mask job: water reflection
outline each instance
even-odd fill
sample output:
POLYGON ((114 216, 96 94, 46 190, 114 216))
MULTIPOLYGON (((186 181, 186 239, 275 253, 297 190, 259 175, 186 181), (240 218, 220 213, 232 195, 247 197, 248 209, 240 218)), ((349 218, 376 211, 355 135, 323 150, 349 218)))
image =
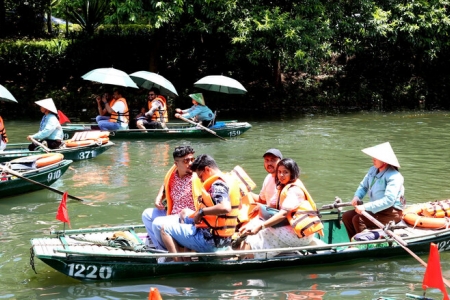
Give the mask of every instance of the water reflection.
MULTIPOLYGON (((257 185, 258 193, 266 173, 261 156, 266 149, 274 147, 281 149, 284 155, 297 161, 302 170, 301 178, 319 206, 332 203, 336 195, 346 201, 350 200, 358 184, 371 165, 371 159, 360 150, 390 140, 402 167, 400 170, 405 178, 406 198, 409 203, 449 198, 450 190, 447 173, 450 166, 450 153, 445 145, 450 136, 450 115, 445 112, 421 113, 403 112, 394 114, 359 113, 327 117, 317 116, 300 117, 281 121, 251 121, 253 128, 239 138, 222 141, 215 138, 184 140, 158 140, 114 141, 116 145, 95 159, 77 162, 52 187, 90 201, 89 203, 68 200, 68 210, 73 229, 106 225, 141 224, 141 212, 152 205, 166 173, 173 161, 171 152, 178 145, 191 145, 196 151, 195 155, 206 153, 214 157, 222 170, 227 171, 239 164, 257 185)), ((0 207, 0 299, 146 299, 151 286, 157 287, 165 300, 193 298, 210 299, 285 299, 321 297, 325 299, 375 299, 381 296, 404 300, 406 292, 420 295, 424 269, 417 261, 406 253, 404 257, 386 260, 382 258, 333 266, 299 267, 290 269, 216 274, 201 274, 112 283, 83 283, 63 276, 40 261, 36 261, 37 275, 29 267, 29 238, 45 236, 51 228, 63 228, 55 216, 61 195, 47 190, 1 199, 0 207)), ((12 142, 24 142, 25 136, 36 129, 39 124, 26 121, 8 121, 8 129, 12 142)), ((444 276, 450 278, 450 253, 443 252, 440 257, 444 276)), ((427 296, 438 299, 443 298, 438 290, 428 290, 427 296)))

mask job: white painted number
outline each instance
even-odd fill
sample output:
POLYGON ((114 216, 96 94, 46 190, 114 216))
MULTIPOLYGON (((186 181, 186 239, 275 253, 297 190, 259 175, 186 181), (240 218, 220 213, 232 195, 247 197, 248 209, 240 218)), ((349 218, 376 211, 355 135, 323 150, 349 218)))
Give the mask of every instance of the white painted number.
POLYGON ((93 151, 82 151, 84 152, 80 152, 79 155, 78 154, 80 160, 88 159, 94 157, 95 152, 93 151))
POLYGON ((63 139, 66 140, 70 138, 70 137, 68 133, 64 133, 63 135, 63 139))
POLYGON ((445 251, 450 249, 450 241, 443 241, 438 243, 437 242, 438 250, 441 251, 445 251))
POLYGON ((89 279, 107 279, 111 278, 112 274, 112 268, 108 266, 103 266, 98 269, 98 267, 94 265, 88 265, 87 267, 83 264, 70 264, 68 265, 69 269, 68 275, 72 277, 75 277, 89 279))
POLYGON ((61 170, 59 170, 52 172, 48 173, 47 183, 48 182, 50 182, 56 180, 61 177, 61 170))
POLYGON ((238 130, 234 130, 236 131, 230 131, 229 134, 230 137, 235 137, 241 135, 241 132, 238 130))

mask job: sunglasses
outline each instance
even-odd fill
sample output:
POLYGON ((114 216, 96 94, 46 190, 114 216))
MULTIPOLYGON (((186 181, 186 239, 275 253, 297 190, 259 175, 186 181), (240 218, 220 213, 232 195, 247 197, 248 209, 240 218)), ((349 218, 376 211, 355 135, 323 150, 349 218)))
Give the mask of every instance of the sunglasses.
POLYGON ((178 161, 181 161, 185 164, 187 164, 191 162, 194 162, 195 161, 195 157, 190 157, 192 158, 185 158, 181 160, 178 161))
POLYGON ((148 96, 155 96, 155 94, 148 94, 148 96))

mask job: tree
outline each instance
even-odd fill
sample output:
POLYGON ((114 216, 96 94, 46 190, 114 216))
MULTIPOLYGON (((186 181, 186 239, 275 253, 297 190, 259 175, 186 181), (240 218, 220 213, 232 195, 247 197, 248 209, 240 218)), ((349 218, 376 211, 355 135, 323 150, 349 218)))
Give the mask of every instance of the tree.
POLYGON ((106 16, 110 11, 110 5, 108 0, 83 0, 80 2, 81 6, 74 5, 70 5, 70 7, 66 1, 67 9, 67 14, 69 18, 72 21, 79 24, 88 35, 93 35, 96 28, 101 25, 104 20, 106 16))

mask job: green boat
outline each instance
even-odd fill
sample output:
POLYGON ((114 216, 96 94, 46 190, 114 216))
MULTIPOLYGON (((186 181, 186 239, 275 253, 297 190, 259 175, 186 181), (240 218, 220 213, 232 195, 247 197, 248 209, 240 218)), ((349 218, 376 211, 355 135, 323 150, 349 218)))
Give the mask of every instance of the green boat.
MULTIPOLYGON (((95 144, 77 147, 70 147, 58 149, 54 149, 47 151, 50 153, 59 153, 63 154, 65 159, 76 161, 91 159, 96 157, 104 152, 113 146, 115 144, 113 142, 109 142, 101 145, 95 144)), ((10 161, 11 159, 33 155, 46 153, 46 151, 38 146, 37 150, 33 151, 28 150, 29 143, 19 143, 15 144, 8 144, 5 150, 0 153, 0 163, 10 161)))
POLYGON ((2 172, 0 178, 0 198, 7 197, 43 189, 43 185, 49 186, 58 180, 67 170, 72 162, 72 160, 65 159, 58 162, 41 167, 36 167, 26 163, 21 164, 20 160, 16 165, 13 161, 0 164, 0 171, 3 170, 3 166, 7 166, 8 168, 12 169, 14 173, 21 174, 19 175, 27 179, 22 179, 6 172, 2 172), (25 180, 28 179, 37 182, 35 183, 25 180))
MULTIPOLYGON (((341 222, 341 211, 332 210, 321 214, 324 225, 324 237, 316 236, 310 246, 247 251, 231 249, 213 253, 180 253, 172 254, 151 248, 143 225, 137 225, 57 231, 52 231, 50 236, 31 239, 32 248, 30 262, 35 272, 39 267, 34 258, 38 258, 46 264, 65 275, 81 281, 105 281, 139 279, 180 274, 216 273, 220 272, 235 273, 243 271, 302 266, 309 265, 341 264, 356 260, 377 259, 408 255, 403 246, 398 244, 398 241, 387 236, 378 240, 351 242, 348 238, 345 227, 341 222), (245 254, 259 252, 268 253, 272 251, 281 252, 276 257, 264 259, 242 259, 245 254), (191 261, 178 262, 168 261, 175 256, 190 257, 191 261), (118 232, 132 237, 124 240, 113 240, 114 236, 118 236, 118 232)), ((438 244, 439 251, 449 250, 450 246, 450 229, 435 230, 415 228, 406 225, 389 228, 402 239, 409 249, 418 255, 429 253, 430 243, 438 244)))
MULTIPOLYGON (((132 139, 167 139, 190 138, 214 138, 214 134, 187 123, 167 123, 168 129, 148 129, 144 131, 140 129, 132 129, 111 131, 109 137, 112 139, 121 139, 125 140, 132 139)), ((252 127, 249 123, 245 122, 229 121, 224 121, 222 122, 218 122, 212 127, 206 128, 223 138, 233 138, 241 135, 252 127)), ((76 132, 92 130, 98 130, 97 124, 84 124, 68 123, 63 126, 64 135, 64 139, 68 138, 76 132)))

